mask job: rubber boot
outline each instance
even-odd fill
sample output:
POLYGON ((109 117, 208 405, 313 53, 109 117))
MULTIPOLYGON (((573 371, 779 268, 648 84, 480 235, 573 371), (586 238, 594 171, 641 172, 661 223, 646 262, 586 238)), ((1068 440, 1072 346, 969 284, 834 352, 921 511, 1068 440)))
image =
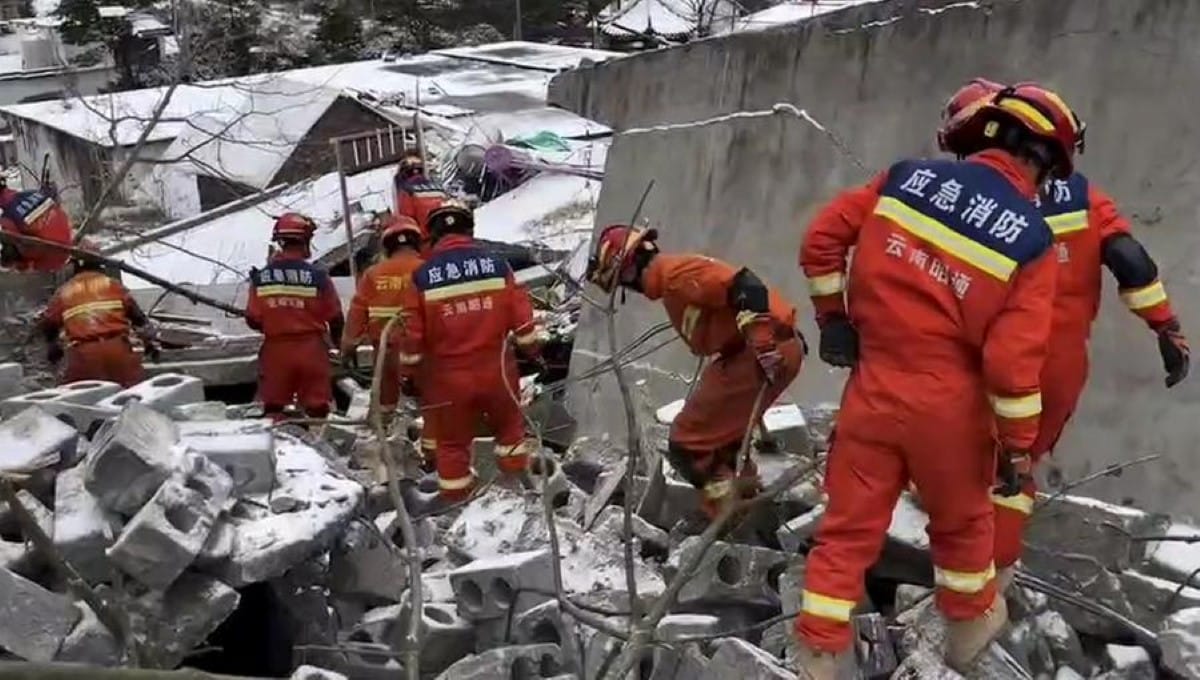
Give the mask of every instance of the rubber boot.
POLYGON ((798 646, 795 662, 799 680, 836 680, 838 667, 838 658, 837 654, 811 649, 802 642, 798 646))
POLYGON ((983 615, 973 619, 957 621, 947 621, 946 650, 946 662, 949 667, 958 672, 965 675, 980 654, 984 652, 1008 621, 1007 601, 998 593, 992 605, 983 615))

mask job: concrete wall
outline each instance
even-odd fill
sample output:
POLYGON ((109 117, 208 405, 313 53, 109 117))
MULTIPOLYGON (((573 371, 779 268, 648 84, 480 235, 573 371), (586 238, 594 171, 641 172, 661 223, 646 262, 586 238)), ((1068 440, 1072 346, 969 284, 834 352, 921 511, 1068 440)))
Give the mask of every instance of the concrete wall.
MULTIPOLYGON (((1200 87, 1200 4, 1191 0, 994 0, 974 6, 962 3, 934 11, 899 2, 851 9, 799 27, 711 40, 616 61, 558 77, 551 90, 556 101, 617 128, 688 122, 789 101, 806 110, 843 141, 869 170, 860 169, 817 128, 791 117, 741 118, 705 125, 618 135, 609 158, 597 223, 627 220, 648 179, 657 181, 643 214, 661 226, 665 247, 696 250, 751 266, 798 301, 810 340, 817 338, 795 258, 803 228, 816 209, 840 187, 863 180, 899 157, 934 154, 932 139, 941 102, 964 80, 976 74, 1003 80, 1038 79, 1058 88, 1089 122, 1090 140, 1080 167, 1115 196, 1134 221, 1136 233, 1157 257, 1185 327, 1200 336, 1200 233, 1197 222, 1200 171, 1191 152, 1200 130, 1194 106, 1200 87)), ((1200 462, 1200 376, 1169 392, 1165 390, 1154 340, 1144 326, 1121 308, 1111 287, 1094 334, 1092 377, 1078 414, 1055 456, 1071 479, 1111 462, 1157 451, 1165 459, 1086 487, 1087 492, 1119 500, 1128 497, 1149 508, 1200 515, 1200 483, 1191 472, 1200 462)), ((607 430, 623 438, 619 409, 609 379, 576 386, 572 398, 583 432, 607 430)), ((639 373, 653 397, 682 396, 685 387, 664 372, 691 373, 695 364, 677 344, 655 356, 657 367, 639 373)), ((812 356, 792 394, 806 403, 838 399, 842 379, 812 356)), ((590 309, 584 314, 573 371, 586 368, 593 353, 607 353, 600 315, 590 309)), ((632 299, 620 312, 621 344, 663 317, 661 310, 632 299)))

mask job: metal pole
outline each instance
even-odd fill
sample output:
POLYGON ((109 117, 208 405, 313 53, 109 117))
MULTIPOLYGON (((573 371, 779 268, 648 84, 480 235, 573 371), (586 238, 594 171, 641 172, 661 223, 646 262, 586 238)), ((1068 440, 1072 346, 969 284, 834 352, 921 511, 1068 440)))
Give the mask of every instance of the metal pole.
POLYGON ((355 258, 354 237, 350 212, 350 206, 346 178, 344 171, 340 140, 336 139, 330 141, 334 148, 342 202, 344 227, 346 231, 348 263, 352 279, 356 281, 358 277, 355 258))
POLYGON ((421 83, 418 77, 415 101, 415 107, 413 121, 418 150, 420 156, 423 164, 428 168, 428 158, 421 122, 421 83))
POLYGON ((522 41, 522 17, 521 0, 515 0, 515 12, 514 35, 514 40, 518 41, 522 41))

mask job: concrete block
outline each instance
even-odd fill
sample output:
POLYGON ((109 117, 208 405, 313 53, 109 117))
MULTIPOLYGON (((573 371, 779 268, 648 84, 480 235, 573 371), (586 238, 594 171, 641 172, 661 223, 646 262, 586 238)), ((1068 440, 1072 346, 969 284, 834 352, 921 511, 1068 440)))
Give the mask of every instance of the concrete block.
MULTIPOLYGON (((1138 570, 1150 575, 1160 577, 1178 583, 1184 583, 1200 566, 1200 542, 1176 541, 1154 541, 1146 544, 1144 561, 1137 566, 1138 570)), ((1188 537, 1200 536, 1200 527, 1180 522, 1171 522, 1161 534, 1169 536, 1188 537)))
MULTIPOLYGON (((643 556, 654 555, 665 558, 669 550, 669 538, 667 532, 651 524, 636 514, 631 517, 634 537, 641 542, 641 551, 643 556)), ((623 543, 624 537, 624 511, 622 507, 616 506, 607 506, 598 518, 591 532, 600 536, 607 536, 619 543, 623 543)))
POLYGON ((295 670, 289 680, 348 680, 348 676, 339 673, 309 665, 302 665, 295 670))
MULTIPOLYGON (((1106 569, 1100 561, 1089 555, 1062 553, 1057 549, 1042 549, 1027 544, 1024 554, 1025 564, 1034 572, 1049 582, 1064 588, 1069 588, 1129 618, 1134 618, 1134 611, 1123 587, 1119 576, 1106 569)), ((1067 603, 1051 600, 1048 607, 1061 613, 1070 626, 1079 632, 1105 639, 1121 639, 1123 633, 1121 627, 1108 618, 1087 612, 1067 603)))
POLYGON ((714 654, 700 679, 705 680, 728 680, 732 678, 739 678, 745 680, 796 680, 797 676, 782 666, 777 659, 765 651, 743 640, 736 638, 723 638, 716 643, 714 654))
MULTIPOLYGON (((1039 521, 1029 523, 1024 539, 1027 546, 1040 549, 1048 559, 1058 555, 1083 555, 1091 557, 1110 571, 1118 572, 1142 562, 1146 555, 1147 543, 1130 540, 1135 536, 1164 534, 1170 525, 1166 517, 1079 496, 1061 496, 1054 501, 1041 507, 1038 512, 1039 521)), ((1037 562, 1026 556, 1027 566, 1041 574, 1057 568, 1052 559, 1037 562)))
POLYGON ((174 407, 170 410, 169 416, 175 421, 210 422, 227 420, 227 411, 228 407, 224 402, 214 401, 206 401, 197 403, 185 404, 174 407))
MULTIPOLYGON (((421 652, 420 662, 422 673, 438 673, 473 652, 476 632, 470 623, 458 615, 454 603, 423 603, 420 627, 421 652)), ((400 609, 400 613, 394 624, 388 628, 382 640, 394 650, 402 650, 409 619, 409 608, 407 600, 400 609)))
POLYGON ((709 659, 705 656, 698 645, 685 645, 681 651, 673 656, 664 657, 661 661, 655 661, 648 680, 693 680, 702 677, 709 663, 709 659))
MULTIPOLYGON (((24 390, 23 384, 24 370, 20 363, 9 362, 0 364, 0 399, 6 399, 21 394, 24 390)), ((2 412, 2 407, 0 407, 0 412, 2 412)))
MULTIPOLYGON (((681 589, 678 600, 681 604, 688 604, 732 602, 741 604, 779 605, 778 580, 789 562, 789 555, 764 548, 716 541, 705 554, 692 578, 681 589)), ((686 539, 672 555, 668 563, 670 569, 677 570, 700 548, 701 538, 696 536, 686 539)))
POLYGON ((142 623, 147 631, 147 641, 154 651, 157 660, 163 667, 172 668, 178 666, 185 656, 204 641, 238 606, 241 597, 233 588, 211 577, 189 572, 179 577, 165 592, 148 594, 138 599, 134 606, 137 616, 144 617, 142 623))
POLYGON ((81 602, 76 602, 81 618, 63 642, 55 659, 59 662, 74 663, 82 663, 87 665, 108 667, 121 665, 124 652, 120 647, 112 634, 87 605, 81 602))
POLYGON ((1109 670, 1115 673, 1116 677, 1126 680, 1155 680, 1157 676, 1154 664, 1148 651, 1141 647, 1124 645, 1108 644, 1105 648, 1105 663, 1109 670))
POLYGON ((549 455, 543 454, 531 457, 529 464, 529 473, 533 483, 533 487, 541 494, 544 484, 546 488, 545 493, 552 499, 552 503, 556 506, 564 504, 569 500, 570 484, 558 461, 549 455))
POLYGON ((225 420, 216 422, 189 422, 179 423, 180 440, 192 450, 202 454, 222 468, 234 479, 235 496, 270 492, 274 486, 276 461, 274 432, 269 422, 262 420, 225 420))
POLYGON ((1134 570, 1126 570, 1117 575, 1136 622, 1155 630, 1164 617, 1176 611, 1200 606, 1200 589, 1189 587, 1180 588, 1180 584, 1161 578, 1146 575, 1134 570))
POLYGON ((62 460, 73 457, 79 434, 75 429, 37 407, 29 407, 11 418, 0 423, 0 471, 15 473, 31 473, 57 464, 62 460))
POLYGON ((95 441, 85 463, 85 487, 109 510, 128 516, 137 512, 169 476, 180 453, 175 444, 180 440, 177 426, 165 416, 145 406, 135 403, 123 410, 111 426, 95 441))
POLYGON ((929 520, 927 515, 912 496, 906 493, 900 497, 894 510, 881 558, 874 564, 870 572, 872 576, 890 579, 905 583, 912 583, 929 586, 933 586, 933 572, 926 529, 929 520))
POLYGON ((529 588, 545 591, 553 581, 550 550, 546 549, 519 553, 488 559, 479 559, 450 573, 450 579, 458 605, 459 614, 470 620, 478 621, 505 617, 511 610, 516 616, 538 604, 547 600, 548 596, 523 590, 529 588))
POLYGON ((329 589, 338 596, 363 598, 370 604, 398 603, 408 584, 408 570, 399 549, 389 545, 385 535, 372 526, 368 526, 362 522, 353 522, 335 544, 330 553, 329 589))
POLYGON ((207 540, 218 515, 229 498, 232 488, 232 479, 202 456, 188 452, 185 457, 185 468, 164 482, 148 503, 134 516, 113 545, 106 553, 110 560, 135 579, 151 588, 161 590, 167 588, 197 556, 207 540))
POLYGON ((0 570, 0 611, 4 612, 0 620, 0 646, 18 656, 29 661, 38 662, 50 662, 57 655, 62 644, 81 618, 81 614, 69 598, 44 589, 37 584, 7 570, 0 570))
POLYGON ((765 411, 762 420, 768 435, 779 451, 793 454, 808 455, 812 453, 814 448, 811 440, 807 423, 801 408, 795 404, 776 404, 765 411))
POLYGON ((703 666, 696 668, 699 672, 691 676, 681 676, 680 671, 693 665, 689 661, 697 656, 704 658, 700 650, 700 643, 685 643, 680 641, 688 636, 707 635, 722 632, 722 621, 718 617, 701 614, 676 614, 665 616, 656 627, 655 638, 667 644, 655 646, 652 657, 653 671, 650 676, 651 680, 671 680, 686 677, 700 677, 703 666))
POLYGON ((561 674, 563 667, 562 653, 557 645, 543 644, 499 648, 465 658, 455 663, 438 676, 436 680, 494 680, 507 677, 520 678, 548 678, 561 674))
POLYGON ((611 502, 615 494, 623 487, 626 471, 626 462, 621 462, 617 467, 608 470, 600 475, 596 484, 595 490, 585 507, 582 527, 589 530, 593 525, 596 519, 607 505, 611 502))
POLYGON ((1156 636, 1162 652, 1161 662, 1163 667, 1180 677, 1192 680, 1200 679, 1200 608, 1193 608, 1176 612, 1168 618, 1156 636))
POLYGON ((54 403, 66 403, 84 405, 95 405, 122 390, 119 384, 106 381, 78 381, 58 386, 7 398, 0 405, 0 417, 9 418, 30 406, 54 403))
POLYGON ((121 409, 132 403, 139 403, 168 415, 174 407, 205 401, 204 392, 204 383, 201 379, 188 375, 176 373, 163 373, 117 393, 100 402, 99 406, 121 409))
POLYGON ((107 578, 110 570, 104 551, 111 546, 120 528, 120 521, 118 517, 101 506, 97 498, 85 488, 85 468, 81 465, 61 471, 56 479, 54 520, 52 534, 55 545, 69 563, 87 580, 93 583, 107 578))
MULTIPOLYGON (((571 631, 564 629, 562 623, 564 619, 560 617, 560 610, 558 600, 551 600, 531 608, 516 618, 513 628, 512 637, 515 642, 522 645, 533 644, 553 644, 562 645, 563 641, 571 638, 571 631)), ((571 618, 567 617, 564 624, 570 626, 571 618)))
POLYGON ((555 500, 559 505, 555 505, 555 510, 558 515, 580 524, 582 523, 586 507, 590 499, 589 495, 578 486, 568 480, 566 495, 561 494, 555 500))
POLYGON ((825 504, 820 504, 805 513, 794 518, 782 525, 776 533, 777 538, 783 550, 787 552, 799 552, 802 546, 806 546, 810 543, 822 518, 826 508, 825 504))

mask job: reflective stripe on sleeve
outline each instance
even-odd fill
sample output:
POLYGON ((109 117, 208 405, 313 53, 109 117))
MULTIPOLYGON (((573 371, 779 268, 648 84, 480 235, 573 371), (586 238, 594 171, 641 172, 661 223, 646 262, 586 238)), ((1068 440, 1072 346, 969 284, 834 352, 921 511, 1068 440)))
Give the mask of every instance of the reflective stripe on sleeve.
POLYGON ((831 295, 843 292, 845 288, 845 277, 843 273, 839 272, 807 278, 810 295, 815 297, 820 296, 831 295))
POLYGON ((1061 214, 1045 218, 1045 220, 1055 235, 1062 235, 1087 229, 1088 225, 1087 212, 1086 210, 1079 211, 1061 214))
POLYGON ((1001 397, 994 395, 989 396, 993 410, 997 416, 1009 419, 1020 419, 1039 415, 1042 410, 1041 394, 1039 392, 1019 397, 1001 397))
POLYGON ((453 479, 449 479, 439 478, 439 488, 446 490, 459 490, 468 488, 474 483, 474 475, 470 474, 464 477, 453 479))
POLYGON ((985 571, 975 572, 966 572, 934 567, 935 585, 956 592, 966 594, 980 593, 995 576, 994 564, 989 564, 985 571))
POLYGON ((368 307, 368 318, 385 319, 389 319, 401 313, 403 307, 368 307))
POLYGON ((1167 300, 1165 288, 1160 281, 1156 281, 1147 286, 1122 292, 1120 296, 1128 308, 1135 311, 1151 307, 1167 300))
POLYGON ((1015 511, 1025 515, 1031 515, 1034 503, 1034 498, 1026 494, 1021 494, 1009 497, 993 494, 992 499, 993 505, 1015 511))
POLYGON ((119 300, 113 300, 111 301, 91 302, 78 305, 66 309, 63 313, 64 320, 80 315, 94 312, 113 311, 123 310, 125 304, 119 300))
POLYGON ((437 440, 430 438, 422 438, 420 441, 420 445, 422 449, 429 450, 433 450, 437 448, 437 440))
POLYGON ((398 353, 398 360, 401 364, 410 366, 419 364, 422 360, 422 354, 416 354, 398 353))
POLYGON ((802 596, 802 612, 814 616, 839 622, 846 623, 850 621, 852 612, 855 606, 854 601, 822 595, 805 589, 802 596))

